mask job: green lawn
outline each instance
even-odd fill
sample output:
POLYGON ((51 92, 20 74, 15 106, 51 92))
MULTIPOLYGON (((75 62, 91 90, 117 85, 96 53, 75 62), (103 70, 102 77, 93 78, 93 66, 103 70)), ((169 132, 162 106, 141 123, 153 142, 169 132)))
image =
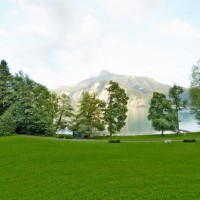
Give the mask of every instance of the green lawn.
POLYGON ((193 143, 173 142, 169 145, 162 142, 152 143, 144 143, 124 142, 117 144, 93 141, 89 142, 43 138, 20 136, 12 136, 10 137, 0 137, 0 199, 5 200, 41 200, 45 199, 50 200, 77 200, 81 199, 86 200, 130 200, 134 199, 138 200, 143 199, 152 200, 171 199, 187 199, 191 200, 200 199, 200 142, 193 143))
MULTIPOLYGON (((162 135, 160 134, 148 135, 144 135, 126 136, 112 136, 112 139, 118 139, 122 141, 154 141, 162 141, 170 139, 173 140, 182 140, 186 138, 189 139, 200 139, 200 133, 187 133, 185 134, 181 133, 177 135, 176 133, 172 134, 166 134, 162 135)), ((93 138, 96 139, 108 140, 111 138, 108 136, 97 136, 93 138)))

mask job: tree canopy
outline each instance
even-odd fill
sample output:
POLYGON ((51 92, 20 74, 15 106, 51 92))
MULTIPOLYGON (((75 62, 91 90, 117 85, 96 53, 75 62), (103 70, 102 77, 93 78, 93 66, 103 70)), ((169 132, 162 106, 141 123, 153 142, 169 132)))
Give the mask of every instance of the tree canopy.
POLYGON ((4 60, 2 60, 0 64, 0 115, 1 115, 5 112, 9 105, 7 104, 6 100, 7 96, 9 93, 9 89, 11 86, 12 75, 11 74, 9 70, 9 68, 6 61, 4 60))
POLYGON ((1 135, 7 135, 15 133, 27 134, 34 135, 51 135, 55 132, 54 123, 53 125, 55 115, 54 104, 52 100, 52 95, 50 91, 44 86, 34 81, 21 71, 13 75, 10 74, 8 65, 7 65, 6 61, 2 60, 0 66, 0 115, 1 135))
POLYGON ((152 124, 155 130, 160 131, 161 131, 163 136, 164 132, 165 131, 175 131, 177 127, 176 118, 176 114, 172 107, 171 103, 166 97, 164 94, 156 92, 154 92, 151 101, 149 110, 148 119, 151 120, 152 124))
POLYGON ((82 93, 82 97, 79 103, 78 113, 77 114, 74 119, 70 128, 73 132, 82 134, 84 136, 89 136, 92 134, 96 133, 96 132, 105 130, 104 115, 103 115, 105 107, 105 102, 102 100, 98 99, 95 93, 90 94, 88 91, 82 93))
POLYGON ((128 110, 127 107, 128 99, 129 99, 124 89, 120 87, 118 83, 113 81, 110 81, 109 83, 109 87, 107 88, 108 94, 108 102, 105 111, 105 120, 107 124, 107 128, 110 133, 110 136, 117 131, 120 131, 122 127, 124 127, 126 123, 125 122, 127 116, 126 114, 128 110))
POLYGON ((16 131, 17 133, 34 135, 52 135, 54 132, 53 120, 52 116, 53 110, 53 106, 51 96, 51 94, 46 87, 42 85, 37 83, 31 79, 25 74, 22 72, 18 72, 13 79, 12 88, 13 91, 9 98, 12 103, 13 114, 15 118, 17 123, 17 127, 16 131))

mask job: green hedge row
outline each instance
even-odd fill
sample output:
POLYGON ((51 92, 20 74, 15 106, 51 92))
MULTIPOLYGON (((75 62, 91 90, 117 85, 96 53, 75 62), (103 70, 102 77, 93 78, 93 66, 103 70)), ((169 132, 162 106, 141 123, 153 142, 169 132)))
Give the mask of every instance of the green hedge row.
POLYGON ((120 143, 120 140, 109 140, 109 143, 120 143))
POLYGON ((196 142, 196 139, 185 139, 182 141, 186 143, 191 142, 196 142))

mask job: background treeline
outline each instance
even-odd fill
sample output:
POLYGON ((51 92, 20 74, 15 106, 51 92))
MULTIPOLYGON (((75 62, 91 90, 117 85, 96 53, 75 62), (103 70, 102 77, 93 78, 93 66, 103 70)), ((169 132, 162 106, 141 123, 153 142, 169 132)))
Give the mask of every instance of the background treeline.
MULTIPOLYGON (((89 136, 100 131, 107 129, 111 136, 114 132, 119 132, 125 124, 127 109, 128 98, 124 89, 121 88, 117 82, 111 81, 106 89, 108 94, 108 99, 105 101, 98 99, 96 93, 83 92, 76 111, 72 108, 70 97, 63 93, 60 97, 50 91, 44 86, 34 81, 21 71, 13 75, 10 73, 8 65, 6 61, 2 60, 0 64, 0 135, 22 134, 35 135, 52 136, 59 130, 67 128, 73 132, 81 134, 84 136, 89 136)), ((163 134, 166 131, 175 131, 179 134, 179 111, 186 107, 186 102, 181 100, 181 95, 184 91, 182 87, 175 85, 169 90, 169 100, 163 93, 154 92, 150 104, 148 118, 151 122, 155 130, 159 131, 163 134)), ((195 115, 196 119, 200 121, 200 60, 192 68, 191 78, 190 97, 191 101, 190 108, 195 115)))
POLYGON ((34 81, 21 71, 13 75, 10 73, 8 65, 6 61, 2 60, 0 64, 0 135, 22 134, 35 135, 51 136, 56 133, 56 131, 65 129, 66 127, 70 130, 74 132, 89 136, 93 133, 107 129, 111 135, 117 131, 120 131, 125 124, 128 98, 124 90, 116 82, 110 81, 107 90, 109 94, 107 102, 98 99, 96 94, 89 94, 88 92, 84 92, 78 106, 78 110, 75 112, 71 104, 70 97, 65 94, 58 96, 50 91, 44 86, 34 81))

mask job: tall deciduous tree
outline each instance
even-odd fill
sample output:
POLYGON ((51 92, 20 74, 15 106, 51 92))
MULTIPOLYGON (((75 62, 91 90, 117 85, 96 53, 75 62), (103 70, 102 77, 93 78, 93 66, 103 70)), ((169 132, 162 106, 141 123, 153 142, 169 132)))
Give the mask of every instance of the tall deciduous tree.
POLYGON ((186 107, 186 101, 182 101, 181 96, 181 95, 184 91, 184 90, 181 86, 173 85, 172 89, 171 87, 169 91, 169 96, 171 99, 172 105, 176 113, 176 119, 177 135, 179 132, 179 111, 186 107))
POLYGON ((105 108, 105 102, 97 98, 96 94, 95 93, 91 94, 88 93, 90 92, 83 92, 82 95, 79 106, 78 113, 75 117, 75 118, 70 128, 73 132, 80 133, 85 136, 89 136, 94 133, 96 132, 105 130, 104 117, 103 113, 105 108))
POLYGON ((71 100, 69 96, 65 94, 62 94, 58 99, 58 106, 57 113, 56 126, 56 130, 62 130, 66 128, 67 126, 68 128, 70 118, 72 118, 74 114, 73 113, 73 108, 71 104, 71 100))
POLYGON ((196 62, 198 63, 196 64, 192 67, 191 82, 190 92, 191 104, 191 110, 195 115, 196 118, 199 122, 200 124, 200 60, 196 62))
POLYGON ((151 120, 153 126, 155 130, 160 131, 161 131, 163 136, 165 130, 166 132, 167 130, 172 131, 176 130, 177 123, 176 122, 176 114, 172 107, 171 103, 166 97, 164 94, 156 92, 154 92, 151 101, 149 110, 148 119, 151 120))
POLYGON ((127 107, 128 99, 129 99, 126 94, 125 90, 121 88, 117 82, 111 81, 109 82, 109 86, 107 89, 109 95, 108 97, 108 101, 107 106, 105 112, 105 120, 107 124, 107 128, 110 134, 110 136, 117 131, 120 131, 122 127, 124 127, 126 123, 125 122, 127 116, 126 114, 128 110, 127 107))

